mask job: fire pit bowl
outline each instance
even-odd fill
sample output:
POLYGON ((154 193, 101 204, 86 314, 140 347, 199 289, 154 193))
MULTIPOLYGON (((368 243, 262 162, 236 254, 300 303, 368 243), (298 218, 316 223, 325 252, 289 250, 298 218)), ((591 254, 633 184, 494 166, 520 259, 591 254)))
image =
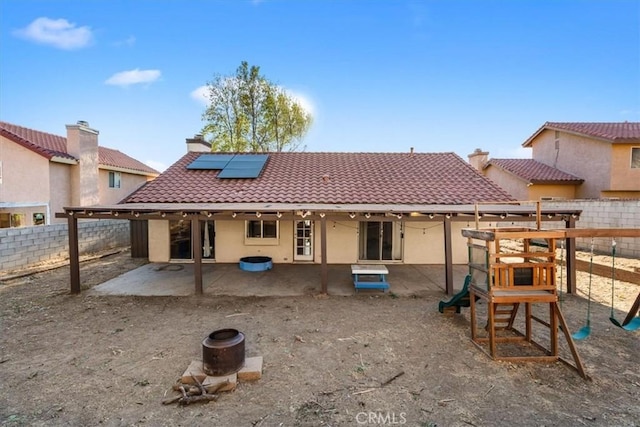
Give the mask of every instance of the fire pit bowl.
POLYGON ((272 269, 272 258, 265 256, 250 256, 248 257, 244 257, 240 259, 239 268, 245 271, 250 271, 255 272, 264 271, 272 269))
POLYGON ((244 334, 235 329, 220 329, 209 334, 203 341, 203 369, 206 374, 212 376, 223 376, 232 374, 240 370, 244 366, 245 360, 245 338, 244 334))

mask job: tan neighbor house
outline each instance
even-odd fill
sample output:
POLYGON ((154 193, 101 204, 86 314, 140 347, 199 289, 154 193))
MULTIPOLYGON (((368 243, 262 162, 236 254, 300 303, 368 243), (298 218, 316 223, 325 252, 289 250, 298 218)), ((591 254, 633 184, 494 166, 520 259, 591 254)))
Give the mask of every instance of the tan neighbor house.
POLYGON ((599 123, 567 123, 547 122, 521 145, 532 150, 532 159, 488 159, 488 153, 478 149, 469 156, 469 162, 486 176, 520 200, 615 198, 640 198, 640 122, 599 123))
POLYGON ((69 205, 91 205, 117 203, 146 182, 155 178, 159 172, 117 150, 98 146, 98 131, 91 129, 86 121, 66 126, 67 136, 63 137, 0 121, 0 228, 51 224, 62 221, 54 219, 54 214, 69 205))

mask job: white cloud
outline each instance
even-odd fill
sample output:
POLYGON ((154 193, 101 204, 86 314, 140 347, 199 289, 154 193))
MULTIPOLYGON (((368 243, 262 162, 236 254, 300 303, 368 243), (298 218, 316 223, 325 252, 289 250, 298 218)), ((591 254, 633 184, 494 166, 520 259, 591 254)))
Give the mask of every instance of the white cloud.
POLYGON ((135 84, 147 84, 155 82, 160 78, 161 74, 160 70, 145 70, 135 69, 133 70, 118 72, 105 81, 105 84, 120 86, 127 86, 135 84))
POLYGON ((112 44, 117 47, 124 46, 130 47, 134 45, 136 41, 136 37, 134 36, 129 36, 127 39, 115 42, 115 43, 112 44))
POLYGON ((209 102, 209 91, 207 86, 203 85, 195 89, 190 93, 190 97, 205 106, 208 106, 209 102))
POLYGON ((146 160, 144 163, 148 166, 160 172, 166 171, 167 167, 164 163, 152 160, 146 160))
POLYGON ((82 48, 90 44, 93 37, 91 28, 87 26, 78 27, 75 23, 71 23, 64 19, 52 19, 45 17, 40 17, 31 22, 27 27, 13 31, 14 35, 39 43, 53 46, 62 49, 70 50, 82 48))

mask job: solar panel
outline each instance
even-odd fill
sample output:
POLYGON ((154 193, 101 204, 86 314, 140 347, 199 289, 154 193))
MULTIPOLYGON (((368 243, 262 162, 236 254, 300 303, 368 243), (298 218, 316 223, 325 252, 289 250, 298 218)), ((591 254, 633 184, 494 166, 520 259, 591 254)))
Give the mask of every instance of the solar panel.
POLYGON ((238 155, 230 154, 202 154, 188 165, 186 169, 197 170, 221 170, 218 174, 218 178, 257 178, 260 174, 269 156, 266 154, 242 154, 238 155))
POLYGON ((264 154, 247 154, 245 155, 236 155, 225 167, 218 175, 218 178, 226 179, 231 178, 258 178, 268 159, 268 155, 264 154))
POLYGON ((187 166, 187 169, 214 170, 220 170, 224 169, 227 164, 234 158, 234 154, 202 154, 196 159, 187 166))

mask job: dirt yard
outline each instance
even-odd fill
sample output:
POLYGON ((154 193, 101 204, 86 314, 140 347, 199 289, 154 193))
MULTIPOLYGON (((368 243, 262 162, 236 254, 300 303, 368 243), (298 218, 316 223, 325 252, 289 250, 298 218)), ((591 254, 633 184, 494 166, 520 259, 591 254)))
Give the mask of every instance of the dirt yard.
MULTIPOLYGON (((0 283, 0 426, 102 425, 109 426, 147 425, 152 426, 324 426, 391 425, 424 426, 640 426, 640 332, 626 332, 609 323, 610 279, 593 277, 592 335, 576 345, 592 381, 585 381, 564 364, 516 364, 492 361, 470 342, 469 312, 447 317, 436 311, 442 294, 399 298, 391 294, 363 293, 350 297, 323 297, 315 295, 293 298, 167 297, 97 297, 68 295, 69 269, 64 267, 0 283), (160 401, 175 393, 170 389, 192 360, 201 358, 201 342, 211 331, 229 326, 245 333, 247 356, 264 356, 264 375, 258 382, 238 384, 236 391, 220 395, 218 402, 163 406, 160 401)), ((141 264, 125 252, 82 264, 83 286, 92 287, 141 264)), ((587 273, 578 273, 579 294, 565 298, 562 309, 573 332, 586 322, 587 273)), ((619 283, 616 290, 617 317, 623 318, 640 289, 634 284, 619 283)), ((617 260, 618 265, 631 269, 640 267, 639 260, 617 260)), ((563 357, 571 358, 563 343, 563 357)))

